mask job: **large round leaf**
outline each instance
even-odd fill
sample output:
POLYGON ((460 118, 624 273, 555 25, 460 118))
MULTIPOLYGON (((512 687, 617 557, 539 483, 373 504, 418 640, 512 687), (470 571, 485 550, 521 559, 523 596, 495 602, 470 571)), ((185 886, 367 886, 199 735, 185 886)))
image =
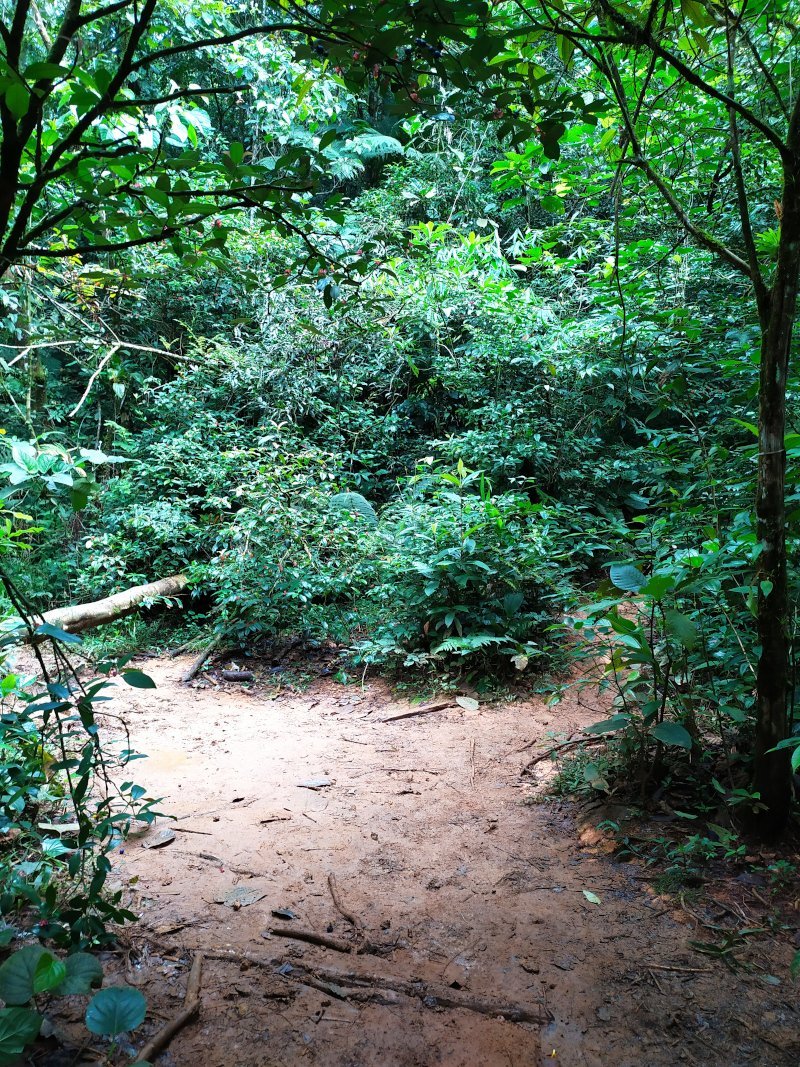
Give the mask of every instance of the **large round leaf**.
POLYGON ((645 585, 647 580, 641 571, 636 567, 630 564, 615 564, 610 567, 610 577, 611 581, 615 587, 624 591, 633 592, 637 592, 645 585))
POLYGON ((143 1022, 146 1012, 146 998, 137 990, 128 986, 113 986, 99 991, 92 999, 87 1007, 85 1019, 87 1028, 93 1033, 111 1037, 134 1030, 143 1022))
POLYGON ((37 994, 50 991, 66 979, 66 968, 64 964, 49 952, 41 956, 37 964, 33 979, 34 991, 37 994))
POLYGON ((27 1044, 35 1040, 39 1033, 42 1022, 42 1016, 31 1010, 15 1007, 0 1009, 0 1065, 15 1063, 27 1044))
POLYGON ((665 614, 666 628, 686 650, 691 650, 697 645, 698 634, 696 625, 689 617, 675 610, 667 610, 665 614))
POLYGON ((41 946, 30 945, 23 948, 12 954, 0 967, 0 998, 8 1005, 23 1005, 29 1002, 35 993, 34 981, 38 964, 43 957, 55 958, 41 946))
POLYGON ((343 492, 333 495, 330 499, 330 505, 334 508, 357 513, 370 526, 377 525, 377 515, 371 503, 359 493, 353 492, 343 492))
POLYGON ((692 748, 692 740, 691 736, 685 728, 678 723, 670 722, 661 722, 652 728, 650 731, 651 736, 665 744, 690 749, 692 748))
POLYGON ((59 995, 88 994, 93 986, 99 986, 103 979, 103 971, 99 961, 88 953, 74 953, 63 961, 66 973, 64 980, 52 990, 59 995))

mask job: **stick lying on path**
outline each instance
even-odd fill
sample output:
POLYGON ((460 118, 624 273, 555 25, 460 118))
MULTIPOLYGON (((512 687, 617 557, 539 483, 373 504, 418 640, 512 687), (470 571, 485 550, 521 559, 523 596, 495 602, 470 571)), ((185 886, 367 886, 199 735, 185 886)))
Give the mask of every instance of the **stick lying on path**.
POLYGON ((335 874, 330 871, 327 881, 328 886, 334 905, 344 919, 352 925, 357 932, 363 936, 363 925, 359 919, 344 906, 339 895, 335 874))
POLYGON ((220 643, 221 637, 217 636, 208 644, 192 662, 181 678, 182 682, 187 683, 191 681, 195 677, 211 654, 217 647, 220 643))
MULTIPOLYGON (((492 997, 480 997, 442 985, 420 981, 410 981, 394 977, 339 971, 331 968, 311 967, 292 961, 290 973, 279 975, 288 981, 319 988, 321 983, 331 983, 337 990, 338 998, 379 1003, 393 1003, 390 994, 398 994, 419 999, 423 1006, 433 1009, 441 1007, 465 1010, 514 1022, 544 1025, 553 1018, 541 1003, 529 1006, 508 1003, 492 997)), ((237 963, 244 961, 277 974, 276 961, 264 959, 249 953, 215 951, 206 953, 206 958, 237 963)))
POLYGON ((453 699, 444 701, 418 709, 388 717, 380 720, 383 724, 423 715, 445 709, 454 706, 455 702, 453 699))
POLYGON ((273 936, 297 940, 346 954, 371 955, 389 955, 396 947, 392 944, 374 944, 365 939, 362 934, 359 942, 350 942, 324 934, 300 928, 280 926, 269 926, 266 932, 273 936))
POLYGON ((523 769, 521 773, 526 774, 539 763, 550 757, 556 753, 562 751, 583 745, 592 745, 607 742, 608 738, 604 736, 584 736, 577 738, 573 738, 567 741, 552 747, 546 751, 533 758, 523 769))
POLYGON ((138 1055, 137 1061, 150 1062, 163 1050, 177 1032, 184 1026, 198 1013, 200 1006, 200 986, 202 973, 203 953, 197 952, 194 957, 188 980, 183 1009, 147 1042, 138 1055))

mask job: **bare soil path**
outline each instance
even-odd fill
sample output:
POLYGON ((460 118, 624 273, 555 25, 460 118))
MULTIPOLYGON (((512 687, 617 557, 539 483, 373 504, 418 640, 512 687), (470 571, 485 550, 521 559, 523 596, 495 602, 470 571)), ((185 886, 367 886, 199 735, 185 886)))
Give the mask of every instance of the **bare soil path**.
POLYGON ((548 1064, 588 1067, 690 1064, 780 1066, 800 1063, 795 993, 696 954, 687 943, 698 936, 680 908, 655 896, 641 867, 611 861, 559 802, 538 800, 519 772, 529 757, 521 745, 596 718, 576 705, 515 704, 469 711, 457 708, 392 722, 381 721, 408 708, 379 681, 347 688, 325 680, 302 694, 231 684, 189 689, 178 680, 192 657, 141 664, 158 682, 157 691, 119 691, 134 747, 150 757, 133 765, 133 775, 176 817, 128 840, 118 856, 116 873, 143 921, 126 935, 129 951, 106 968, 145 991, 152 1011, 142 1033, 147 1037, 180 1009, 193 951, 205 952, 201 1015, 179 1032, 157 1062, 182 1067, 319 1064, 328 1067, 526 1067, 548 1064), (347 943, 376 942, 386 954, 342 953, 270 930, 307 931, 347 943), (485 1011, 490 997, 536 1021, 516 1022, 485 1011), (146 848, 166 828, 175 839, 159 848, 146 848))

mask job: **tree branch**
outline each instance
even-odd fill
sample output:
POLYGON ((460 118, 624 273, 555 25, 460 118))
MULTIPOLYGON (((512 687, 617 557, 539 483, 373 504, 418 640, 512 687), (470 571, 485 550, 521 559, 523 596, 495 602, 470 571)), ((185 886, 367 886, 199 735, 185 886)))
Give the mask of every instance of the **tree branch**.
POLYGON ((95 11, 89 12, 79 18, 77 24, 78 28, 82 28, 87 25, 100 19, 111 15, 130 6, 135 0, 117 0, 117 2, 111 4, 104 8, 96 9, 95 11))
POLYGON ((201 97, 242 92, 250 90, 251 86, 245 83, 240 85, 208 88, 181 89, 161 97, 125 99, 111 102, 108 106, 107 111, 116 111, 125 110, 132 107, 151 107, 161 104, 192 97, 201 97))
POLYGON ((627 99, 618 70, 610 60, 602 52, 597 56, 593 57, 593 61, 598 65, 606 77, 619 106, 623 121, 634 155, 630 160, 631 164, 645 173, 687 232, 691 234, 699 244, 748 277, 752 278, 750 267, 748 263, 725 245, 695 223, 681 203, 668 181, 655 168, 645 156, 629 111, 627 99))
MULTIPOLYGON (((750 270, 750 276, 761 321, 765 322, 768 311, 769 295, 760 267, 751 222, 749 205, 741 158, 738 118, 733 108, 728 107, 731 152, 738 207, 742 230, 742 236, 750 270)), ((728 94, 733 98, 735 91, 734 66, 735 60, 734 30, 729 20, 726 26, 727 56, 727 84, 728 94)))
POLYGON ((288 22, 282 23, 263 24, 227 34, 185 42, 150 53, 135 61, 130 68, 131 73, 144 69, 161 60, 190 51, 192 52, 234 43, 255 36, 264 36, 280 32, 293 32, 336 43, 341 39, 337 35, 306 25, 288 22))
POLYGON ((629 44, 635 42, 646 45, 650 50, 679 74, 689 84, 707 96, 731 108, 752 127, 758 130, 778 152, 785 163, 788 152, 785 144, 777 132, 767 123, 762 120, 751 110, 705 80, 680 59, 661 45, 651 31, 628 18, 614 6, 611 0, 598 0, 599 5, 607 16, 628 35, 629 40, 621 40, 619 44, 629 44))

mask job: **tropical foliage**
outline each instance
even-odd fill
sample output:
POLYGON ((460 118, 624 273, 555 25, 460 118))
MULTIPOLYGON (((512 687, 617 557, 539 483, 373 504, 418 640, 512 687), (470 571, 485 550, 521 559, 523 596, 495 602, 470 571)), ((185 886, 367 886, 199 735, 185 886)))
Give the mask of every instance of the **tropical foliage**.
MULTIPOLYGON (((800 265, 800 105, 793 79, 799 11, 795 0, 759 6, 710 2, 485 4, 472 0, 307 5, 125 0, 89 8, 78 0, 6 0, 0 6, 0 242, 5 610, 37 627, 36 613, 184 571, 193 590, 182 611, 154 617, 152 640, 161 626, 253 647, 286 635, 337 642, 353 665, 481 688, 534 684, 573 657, 594 667, 613 707, 596 732, 614 737, 643 795, 676 767, 692 765, 707 791, 774 832, 790 817, 800 729, 794 701, 800 500, 795 311, 800 265)), ((98 738, 93 708, 106 680, 77 684, 65 652, 68 635, 37 629, 54 643, 57 669, 35 682, 5 663, 0 800, 4 915, 25 903, 46 935, 78 947, 103 938, 105 921, 126 917, 102 891, 109 849, 130 818, 151 818, 153 805, 131 781, 109 793, 117 776, 98 738)), ((95 639, 103 672, 110 640, 95 639)))

